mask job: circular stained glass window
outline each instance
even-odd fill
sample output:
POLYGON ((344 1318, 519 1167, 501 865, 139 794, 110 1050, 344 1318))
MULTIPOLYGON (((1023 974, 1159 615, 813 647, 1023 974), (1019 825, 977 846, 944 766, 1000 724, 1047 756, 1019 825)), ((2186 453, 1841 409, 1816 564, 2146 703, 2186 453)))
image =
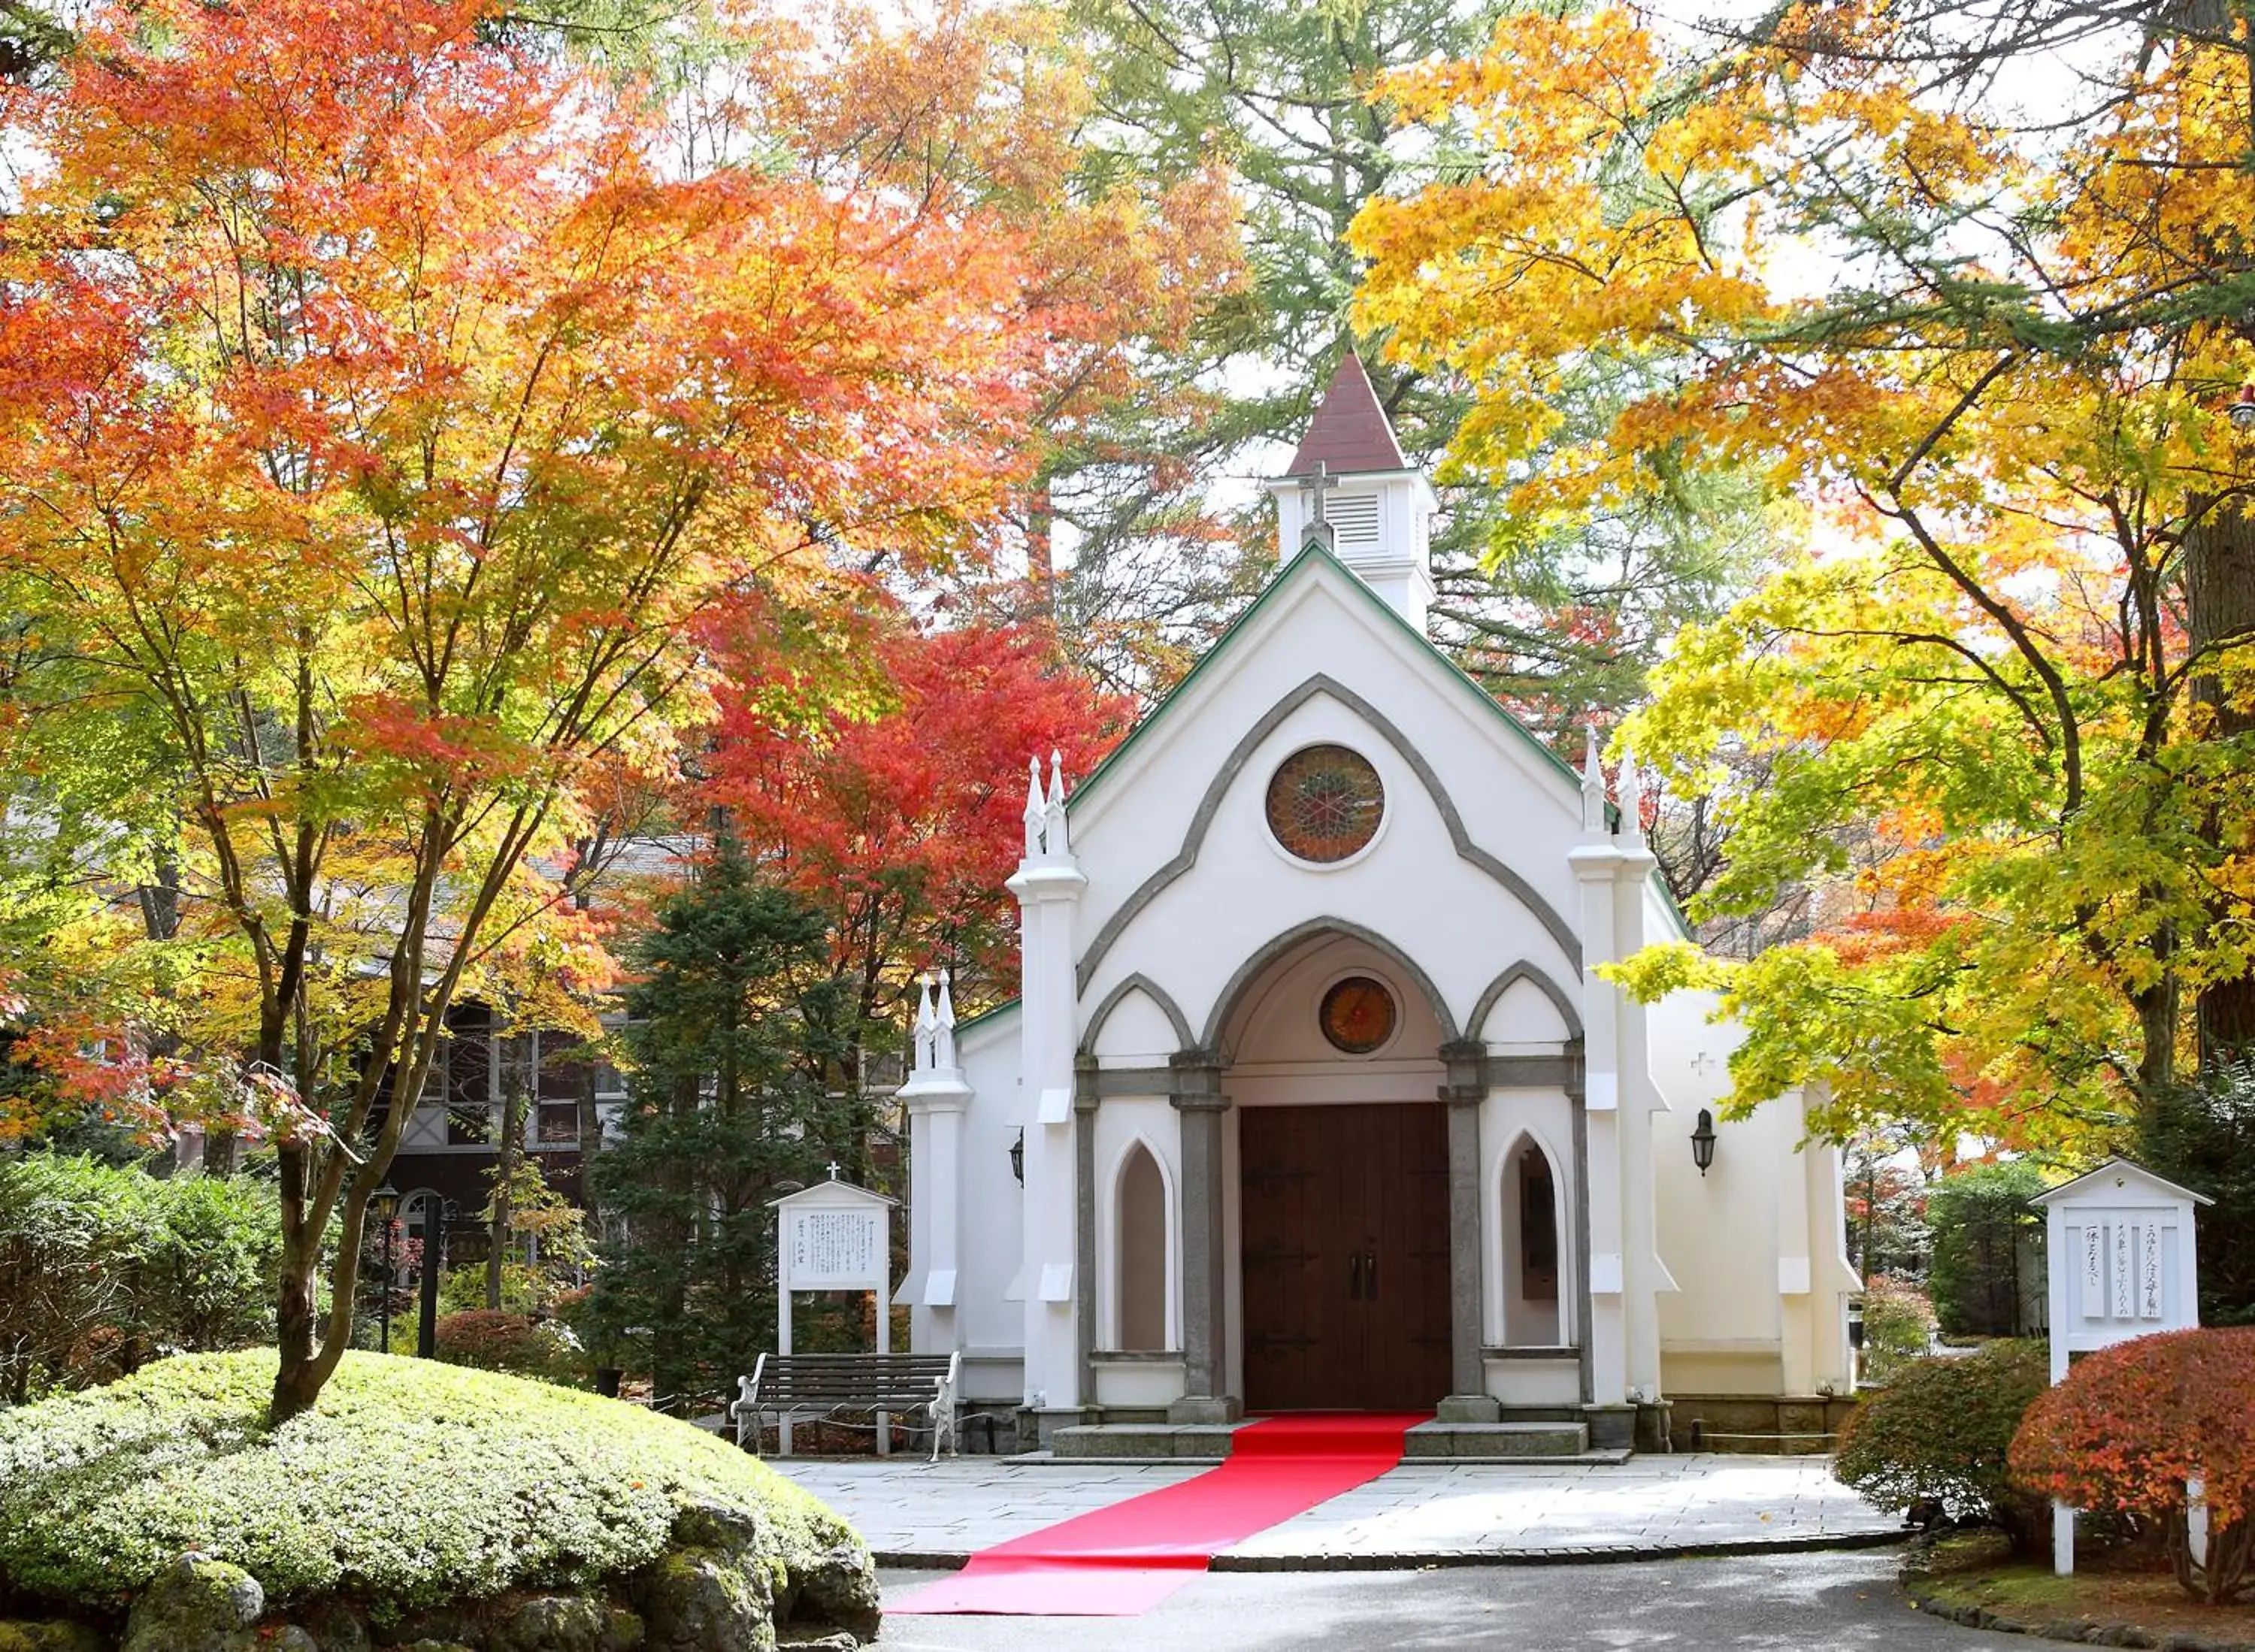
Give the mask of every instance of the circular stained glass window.
POLYGON ((1378 772, 1363 756, 1344 747, 1326 744, 1305 748, 1287 759, 1270 779, 1266 799, 1267 822, 1278 842, 1293 855, 1313 863, 1335 862, 1353 855, 1372 841, 1380 823, 1385 799, 1378 772))
POLYGON ((1323 997, 1319 1015, 1323 1034, 1333 1046, 1348 1054, 1366 1054, 1384 1045, 1394 1029, 1397 1013, 1394 998, 1383 983, 1366 976, 1349 976, 1331 986, 1323 997))

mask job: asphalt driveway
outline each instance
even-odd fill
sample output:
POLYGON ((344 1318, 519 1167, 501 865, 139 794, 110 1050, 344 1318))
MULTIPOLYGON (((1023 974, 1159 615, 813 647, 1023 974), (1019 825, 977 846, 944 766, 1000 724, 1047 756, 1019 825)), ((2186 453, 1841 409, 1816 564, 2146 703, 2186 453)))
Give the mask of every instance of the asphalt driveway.
MULTIPOLYGON (((1145 1616, 1135 1619, 891 1617, 879 1645, 887 1652, 1297 1652, 1303 1648, 1498 1648, 1518 1652, 1607 1652, 1650 1648, 1675 1652, 1756 1648, 1784 1652, 1970 1652, 1985 1647, 2027 1652, 2041 1642, 1964 1629, 1915 1612, 1893 1585, 1897 1553, 1887 1550, 1562 1565, 1485 1565, 1387 1572, 1207 1573, 1145 1616)), ((888 1599, 940 1573, 887 1571, 882 1577, 888 1599)))

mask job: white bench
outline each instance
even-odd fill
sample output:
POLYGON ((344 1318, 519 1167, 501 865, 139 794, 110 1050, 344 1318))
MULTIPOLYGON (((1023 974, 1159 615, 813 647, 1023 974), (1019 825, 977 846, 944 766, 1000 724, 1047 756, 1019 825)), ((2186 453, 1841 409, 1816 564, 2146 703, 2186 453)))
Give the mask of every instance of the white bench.
POLYGON ((870 1410, 878 1413, 877 1449, 886 1452, 889 1413, 928 1417, 933 1428, 932 1460, 936 1461, 944 1439, 951 1457, 957 1454, 957 1399, 961 1353, 941 1354, 850 1353, 761 1354, 751 1375, 739 1377, 739 1397, 729 1406, 739 1446, 758 1454, 762 1414, 774 1412, 781 1427, 781 1451, 789 1452, 790 1423, 798 1417, 827 1417, 843 1410, 870 1410))

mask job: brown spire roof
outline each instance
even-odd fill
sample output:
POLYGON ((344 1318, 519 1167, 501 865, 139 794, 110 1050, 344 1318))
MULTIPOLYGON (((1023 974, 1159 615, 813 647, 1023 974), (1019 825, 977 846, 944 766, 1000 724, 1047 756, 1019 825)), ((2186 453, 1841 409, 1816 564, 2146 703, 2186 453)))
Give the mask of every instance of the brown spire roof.
POLYGON ((1296 475, 1314 473, 1319 461, 1332 474, 1404 470, 1409 468, 1359 358, 1351 348, 1345 353, 1285 475, 1296 475))

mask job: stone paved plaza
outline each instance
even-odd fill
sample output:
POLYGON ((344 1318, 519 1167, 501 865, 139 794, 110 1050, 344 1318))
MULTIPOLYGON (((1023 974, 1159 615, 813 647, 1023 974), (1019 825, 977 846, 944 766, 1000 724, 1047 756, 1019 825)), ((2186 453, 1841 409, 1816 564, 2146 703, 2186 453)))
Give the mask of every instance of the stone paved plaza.
MULTIPOLYGON (((1832 1479, 1825 1459, 1682 1454, 1636 1457, 1626 1464, 1504 1466, 1408 1464, 1247 1540, 1217 1564, 1228 1569, 1621 1554, 1875 1540, 1901 1529, 1832 1479)), ((884 1563, 943 1562, 1205 1472, 1205 1465, 1072 1466, 1004 1459, 963 1459, 927 1466, 912 1457, 887 1459, 780 1460, 775 1466, 852 1521, 884 1563)))

